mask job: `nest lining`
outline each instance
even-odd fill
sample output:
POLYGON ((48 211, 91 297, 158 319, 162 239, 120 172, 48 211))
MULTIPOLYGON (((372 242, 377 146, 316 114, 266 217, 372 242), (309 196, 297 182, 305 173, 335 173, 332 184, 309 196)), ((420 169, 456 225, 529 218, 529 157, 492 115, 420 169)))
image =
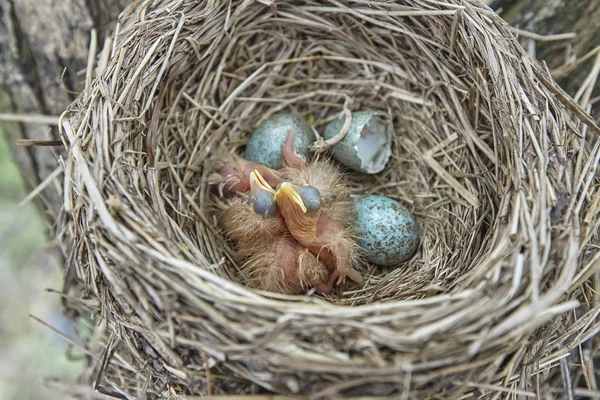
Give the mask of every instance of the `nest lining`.
POLYGON ((86 344, 96 355, 84 377, 106 393, 167 395, 177 383, 187 394, 274 392, 392 396, 402 392, 416 398, 439 395, 457 396, 481 391, 490 396, 517 389, 531 393, 536 378, 550 392, 557 381, 556 363, 592 332, 595 309, 589 278, 599 258, 597 250, 598 205, 597 146, 591 149, 585 126, 569 111, 574 107, 547 85, 550 76, 525 54, 499 18, 485 6, 458 1, 408 0, 397 3, 352 1, 290 1, 159 1, 137 2, 122 13, 115 38, 104 46, 92 85, 64 115, 62 129, 71 156, 65 161, 65 205, 58 235, 68 260, 64 303, 94 329, 86 344), (416 255, 399 269, 364 266, 366 282, 359 287, 349 284, 330 297, 294 297, 248 289, 210 210, 216 197, 206 183, 221 155, 231 150, 240 153, 254 127, 277 112, 291 112, 314 120, 317 131, 345 110, 381 110, 393 128, 394 152, 390 165, 377 176, 349 173, 352 195, 376 193, 401 201, 415 215, 422 243, 416 255))

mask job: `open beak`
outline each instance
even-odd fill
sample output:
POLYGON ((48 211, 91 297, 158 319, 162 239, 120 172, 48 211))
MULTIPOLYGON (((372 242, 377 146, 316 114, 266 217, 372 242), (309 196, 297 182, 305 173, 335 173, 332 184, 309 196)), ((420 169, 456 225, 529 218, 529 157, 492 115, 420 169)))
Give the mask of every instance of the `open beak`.
POLYGON ((274 198, 276 202, 280 202, 282 198, 288 200, 294 204, 298 206, 298 207, 303 213, 307 213, 307 209, 300 195, 296 189, 295 189, 294 185, 288 182, 282 182, 275 194, 274 198))
POLYGON ((269 185, 261 174, 257 170, 253 170, 249 177, 249 183, 251 192, 255 194, 261 190, 271 193, 276 196, 275 190, 269 185))

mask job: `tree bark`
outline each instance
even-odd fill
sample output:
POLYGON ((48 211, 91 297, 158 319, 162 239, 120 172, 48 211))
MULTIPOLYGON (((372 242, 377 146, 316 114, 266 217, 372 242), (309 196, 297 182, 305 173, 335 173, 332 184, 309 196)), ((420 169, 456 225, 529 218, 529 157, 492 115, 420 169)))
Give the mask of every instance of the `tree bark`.
MULTIPOLYGON (((60 115, 75 98, 83 85, 89 47, 91 30, 95 28, 98 33, 98 44, 100 49, 106 34, 127 2, 122 0, 0 0, 0 113, 16 113, 60 115)), ((58 167, 57 156, 62 152, 62 148, 36 147, 15 147, 16 139, 36 139, 55 140, 59 138, 57 126, 24 123, 2 122, 2 128, 13 150, 12 155, 19 167, 27 188, 33 189, 58 167)), ((61 205, 60 190, 55 181, 42 192, 41 199, 47 222, 52 223, 61 205)))
MULTIPOLYGON (((550 35, 573 32, 577 35, 575 39, 564 41, 537 42, 535 46, 536 58, 545 61, 550 69, 556 71, 568 61, 581 58, 600 45, 600 0, 494 0, 490 6, 495 10, 511 25, 527 31, 543 35, 550 35)), ((570 95, 575 95, 592 69, 596 56, 594 56, 563 77, 557 75, 557 81, 570 95)), ((598 123, 600 120, 600 104, 596 104, 592 109, 592 114, 598 123)), ((594 96, 600 95, 600 79, 594 87, 594 96)), ((528 46, 527 39, 523 39, 524 45, 528 46)))

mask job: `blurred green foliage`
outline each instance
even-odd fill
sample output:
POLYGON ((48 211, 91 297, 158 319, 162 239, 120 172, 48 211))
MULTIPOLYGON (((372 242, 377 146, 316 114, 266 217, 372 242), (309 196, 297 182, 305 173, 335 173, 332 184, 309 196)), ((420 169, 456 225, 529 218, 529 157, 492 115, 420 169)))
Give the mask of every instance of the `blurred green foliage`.
POLYGON ((27 195, 19 173, 11 158, 10 150, 0 126, 0 286, 0 395, 0 399, 63 399, 64 395, 50 390, 42 386, 42 379, 49 377, 73 380, 81 370, 83 364, 69 361, 65 358, 66 341, 50 330, 30 318, 29 314, 34 315, 62 331, 72 335, 72 328, 61 313, 58 295, 44 292, 47 288, 59 289, 61 284, 60 267, 44 254, 44 247, 47 243, 46 228, 32 203, 20 209, 17 204, 27 195))
POLYGON ((5 246, 3 250, 7 252, 14 268, 22 266, 26 263, 33 252, 45 243, 45 227, 31 204, 23 209, 18 209, 18 204, 24 197, 26 193, 18 171, 10 157, 10 151, 3 134, 0 143, 0 240, 0 246, 5 246))

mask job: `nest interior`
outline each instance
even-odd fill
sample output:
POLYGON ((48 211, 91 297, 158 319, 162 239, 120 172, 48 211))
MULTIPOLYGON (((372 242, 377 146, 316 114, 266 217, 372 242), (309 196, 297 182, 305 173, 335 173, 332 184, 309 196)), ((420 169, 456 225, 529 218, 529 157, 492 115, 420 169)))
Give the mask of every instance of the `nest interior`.
MULTIPOLYGON (((82 96, 63 114, 61 129, 70 156, 65 161, 64 206, 57 233, 67 260, 64 305, 80 323, 81 337, 91 358, 81 380, 115 397, 251 393, 267 391, 329 397, 337 394, 416 398, 477 394, 536 393, 563 385, 559 365, 572 362, 570 352, 597 331, 594 275, 599 263, 597 230, 600 193, 595 173, 599 156, 596 128, 579 120, 583 112, 552 83, 549 73, 526 55, 500 18, 485 6, 467 1, 404 0, 400 2, 354 1, 154 1, 135 2, 122 13, 114 36, 106 42, 82 96), (400 200, 414 214, 422 241, 415 257, 397 269, 364 266, 366 282, 358 287, 348 284, 329 297, 286 296, 247 289, 209 206, 216 200, 207 182, 222 152, 241 150, 255 126, 277 112, 291 112, 310 119, 318 131, 345 110, 375 109, 387 115, 393 135, 395 153, 385 171, 375 176, 349 174, 353 195, 376 193, 400 200)), ((575 386, 586 371, 571 369, 575 386)))

